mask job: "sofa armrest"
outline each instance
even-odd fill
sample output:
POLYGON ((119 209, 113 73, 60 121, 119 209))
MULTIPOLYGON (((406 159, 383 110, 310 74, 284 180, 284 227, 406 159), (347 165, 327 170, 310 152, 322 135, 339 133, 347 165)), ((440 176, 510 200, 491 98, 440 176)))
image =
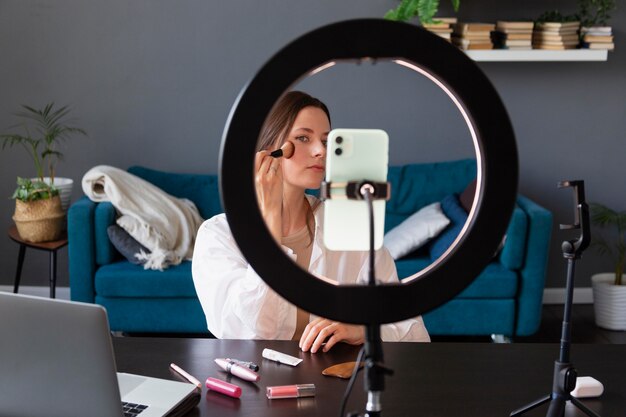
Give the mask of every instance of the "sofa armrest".
POLYGON ((95 299, 94 278, 96 267, 94 229, 94 215, 96 204, 86 197, 84 197, 72 204, 68 211, 68 246, 69 268, 70 292, 72 300, 93 303, 95 299))
POLYGON ((107 265, 117 260, 119 256, 118 252, 113 246, 109 238, 107 230, 110 225, 115 224, 115 220, 117 216, 116 208, 109 202, 102 202, 97 204, 96 205, 94 216, 94 227, 95 249, 96 265, 107 265))
POLYGON ((516 336, 525 336, 533 334, 538 328, 541 320, 542 302, 548 256, 548 250, 551 236, 552 218, 551 212, 523 196, 518 196, 517 205, 522 208, 528 217, 528 228, 523 267, 519 270, 520 278, 517 301, 516 336))

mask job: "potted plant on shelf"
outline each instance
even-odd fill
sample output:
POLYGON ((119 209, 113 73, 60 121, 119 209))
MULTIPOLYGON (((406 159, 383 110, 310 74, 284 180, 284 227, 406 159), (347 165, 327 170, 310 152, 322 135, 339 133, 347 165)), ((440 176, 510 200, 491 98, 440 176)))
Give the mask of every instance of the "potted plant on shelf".
MULTIPOLYGON (((417 16, 422 24, 426 23, 427 24, 433 22, 433 18, 437 12, 439 7, 439 0, 401 0, 397 8, 388 11, 384 17, 389 20, 406 21, 417 16)), ((455 12, 458 11, 460 4, 460 0, 451 0, 455 12)))
POLYGON ((604 273, 594 274, 591 278, 594 303, 595 321, 598 326, 612 330, 626 330, 626 276, 625 272, 626 256, 626 243, 625 239, 626 229, 626 211, 618 212, 600 204, 591 204, 591 220, 593 225, 610 229, 610 233, 617 234, 608 239, 603 236, 594 237, 594 245, 600 253, 610 255, 614 264, 614 271, 610 273, 604 273))
POLYGON ((55 167, 58 160, 62 159, 63 155, 58 148, 60 142, 74 135, 87 135, 83 129, 68 125, 66 120, 70 110, 67 105, 54 110, 54 102, 48 104, 42 109, 38 109, 22 104, 22 111, 15 115, 23 121, 12 128, 21 127, 26 134, 13 133, 3 134, 0 137, 3 141, 2 149, 16 145, 20 145, 25 148, 30 155, 34 163, 38 181, 47 183, 58 189, 61 197, 63 210, 67 210, 71 197, 71 192, 73 183, 73 179, 56 177, 55 167))
POLYGON ((578 15, 583 27, 602 26, 606 26, 611 16, 611 12, 616 9, 616 0, 578 0, 578 15))
POLYGON ((17 182, 18 186, 12 197, 16 202, 15 212, 13 218, 20 236, 23 240, 35 243, 56 240, 60 238, 64 230, 64 226, 65 214, 62 208, 58 190, 54 186, 42 181, 18 177, 17 182))

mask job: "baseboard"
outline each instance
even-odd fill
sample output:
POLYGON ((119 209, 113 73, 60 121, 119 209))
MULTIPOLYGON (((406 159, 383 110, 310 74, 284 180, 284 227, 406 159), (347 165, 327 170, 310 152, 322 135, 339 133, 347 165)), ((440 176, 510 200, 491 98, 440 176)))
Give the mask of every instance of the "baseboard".
MULTIPOLYGON (((543 304, 564 304, 565 299, 566 295, 566 288, 545 288, 543 295, 543 304)), ((573 294, 573 304, 593 304, 593 298, 592 291, 591 287, 575 287, 573 294)))
MULTIPOLYGON (((543 304, 563 304, 565 299, 565 288, 545 288, 543 295, 543 304)), ((574 304, 589 304, 593 303, 592 289, 589 287, 578 287, 574 289, 573 300, 574 304)), ((21 286, 19 293, 24 294, 45 297, 49 297, 49 288, 42 286, 21 286)), ((56 298, 68 300, 70 299, 70 291, 69 287, 56 287, 56 298)), ((4 286, 0 286, 0 291, 7 292, 13 292, 13 286, 4 286)))
MULTIPOLYGON (((45 286, 19 286, 19 294, 29 295, 43 297, 49 297, 50 293, 49 287, 45 286)), ((56 291, 55 295, 57 299, 68 300, 70 299, 70 287, 56 287, 56 291)), ((13 292, 13 286, 0 285, 0 291, 5 292, 13 292)))

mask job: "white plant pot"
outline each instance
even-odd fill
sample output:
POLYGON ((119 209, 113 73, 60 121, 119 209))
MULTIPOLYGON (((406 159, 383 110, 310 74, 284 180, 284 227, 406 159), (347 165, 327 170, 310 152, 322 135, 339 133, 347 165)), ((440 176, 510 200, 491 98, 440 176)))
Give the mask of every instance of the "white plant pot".
MULTIPOLYGON (((626 330, 626 285, 614 285, 615 273, 602 273, 591 276, 594 305, 595 321, 597 326, 611 330, 626 330)), ((624 274, 622 280, 626 283, 626 274, 624 274)))
MULTIPOLYGON (((67 212, 71 201, 72 192, 73 184, 73 180, 69 178, 55 177, 54 182, 54 186, 58 189, 61 202, 61 206, 63 211, 67 212)), ((50 177, 44 177, 44 181, 46 184, 50 184, 50 177)), ((36 181, 36 178, 32 179, 36 181)))

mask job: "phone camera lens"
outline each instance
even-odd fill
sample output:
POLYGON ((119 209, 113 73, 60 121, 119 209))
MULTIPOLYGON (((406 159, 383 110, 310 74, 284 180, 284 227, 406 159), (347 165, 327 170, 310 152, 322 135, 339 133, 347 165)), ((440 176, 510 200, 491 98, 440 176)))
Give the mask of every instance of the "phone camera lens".
POLYGON ((342 154, 342 150, 341 148, 337 148, 336 150, 335 148, 335 154, 338 156, 342 154))
POLYGON ((337 144, 341 144, 343 142, 343 138, 340 136, 338 136, 335 141, 337 144))

